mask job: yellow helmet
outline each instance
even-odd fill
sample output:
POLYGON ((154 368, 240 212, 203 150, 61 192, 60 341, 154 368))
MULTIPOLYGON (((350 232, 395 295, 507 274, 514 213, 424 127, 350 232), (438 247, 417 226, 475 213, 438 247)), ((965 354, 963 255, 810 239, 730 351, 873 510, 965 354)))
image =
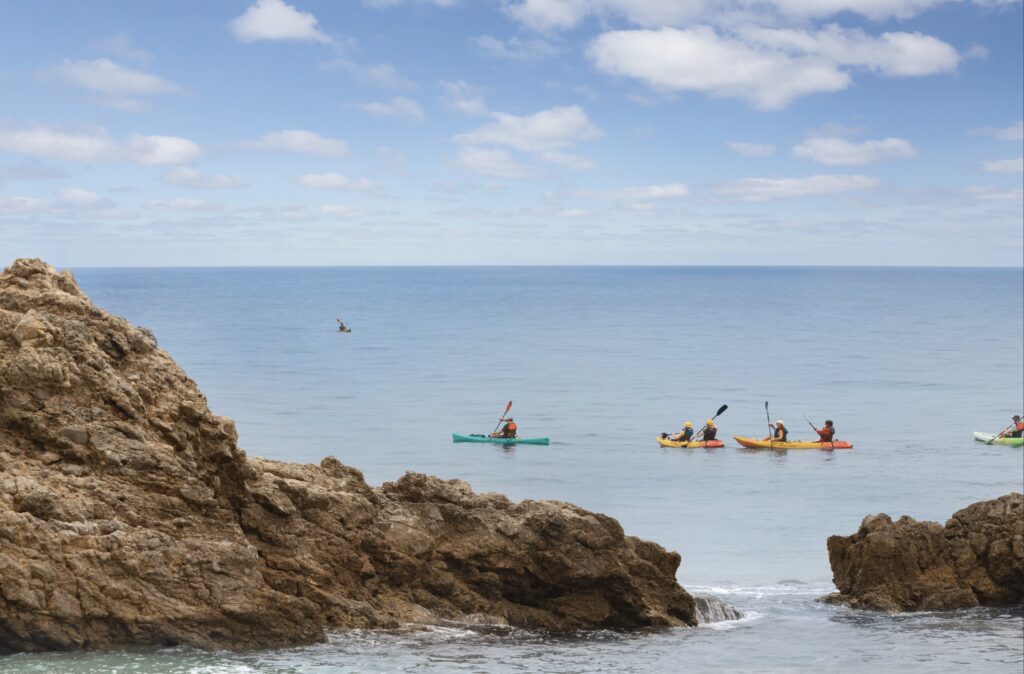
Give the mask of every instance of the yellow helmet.
POLYGON ((684 427, 688 428, 692 428, 693 426, 692 422, 690 421, 686 421, 684 425, 684 427))
POLYGON ((706 425, 710 427, 714 427, 715 425, 713 420, 711 419, 709 419, 706 421, 706 425))

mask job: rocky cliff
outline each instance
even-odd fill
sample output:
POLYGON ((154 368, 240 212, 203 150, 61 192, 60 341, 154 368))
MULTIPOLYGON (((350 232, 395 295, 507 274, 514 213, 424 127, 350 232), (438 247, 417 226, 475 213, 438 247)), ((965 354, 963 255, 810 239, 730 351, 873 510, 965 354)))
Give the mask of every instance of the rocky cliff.
POLYGON ((997 499, 976 503, 955 513, 945 526, 932 522, 920 522, 905 516, 894 522, 885 513, 866 517, 853 536, 831 536, 827 542, 834 582, 840 592, 826 597, 828 601, 846 603, 854 607, 890 611, 945 610, 986 605, 994 606, 1024 603, 1024 494, 1012 493, 997 499))
POLYGON ((694 625, 698 621, 694 600, 674 579, 681 557, 655 544, 625 535, 616 520, 560 502, 512 502, 498 494, 474 494, 468 484, 409 473, 376 489, 367 485, 360 472, 328 456, 317 467, 246 458, 232 422, 211 412, 202 393, 148 332, 91 304, 69 272, 58 272, 39 260, 19 259, 0 275, 0 652, 52 649, 100 649, 123 645, 185 644, 203 647, 252 648, 317 641, 327 628, 380 628, 449 621, 549 628, 631 628, 694 625))

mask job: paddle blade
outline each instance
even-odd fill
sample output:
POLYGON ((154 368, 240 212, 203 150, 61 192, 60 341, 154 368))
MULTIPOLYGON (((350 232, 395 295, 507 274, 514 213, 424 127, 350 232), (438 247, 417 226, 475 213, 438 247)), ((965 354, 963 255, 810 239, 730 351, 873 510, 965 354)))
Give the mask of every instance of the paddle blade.
POLYGON ((508 414, 512 405, 512 400, 510 400, 507 405, 504 412, 503 416, 507 414, 508 414))
POLYGON ((718 410, 715 415, 715 417, 719 416, 723 413, 728 409, 728 405, 727 404, 723 404, 718 410))

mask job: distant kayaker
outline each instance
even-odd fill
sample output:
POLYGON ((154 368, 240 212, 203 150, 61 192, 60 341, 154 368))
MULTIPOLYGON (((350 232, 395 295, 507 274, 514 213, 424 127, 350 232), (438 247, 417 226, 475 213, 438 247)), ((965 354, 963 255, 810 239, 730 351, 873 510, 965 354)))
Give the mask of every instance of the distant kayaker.
POLYGON ((1002 437, 1019 438, 1024 437, 1024 422, 1019 414, 1012 417, 1013 424, 1007 429, 1000 433, 997 437, 1002 437))
POLYGON ((780 419, 774 424, 769 424, 770 429, 772 429, 772 435, 764 438, 764 441, 787 442, 788 440, 788 430, 785 426, 784 422, 780 419))
POLYGON ((505 423, 499 431, 493 433, 491 437, 512 438, 516 437, 518 427, 513 418, 510 417, 505 420, 505 423))
POLYGON ((717 428, 713 420, 708 419, 703 430, 698 435, 700 439, 706 442, 716 440, 717 432, 717 428))
POLYGON ((819 437, 819 441, 823 443, 829 443, 833 442, 835 435, 835 428, 832 420, 825 420, 823 428, 819 429, 815 427, 814 429, 817 433, 819 437))
POLYGON ((692 421, 686 420, 684 426, 684 428, 678 433, 669 437, 670 440, 681 442, 688 442, 692 440, 694 433, 692 421))
POLYGON ((339 332, 351 332, 351 329, 346 326, 340 318, 335 318, 338 324, 338 328, 339 332))

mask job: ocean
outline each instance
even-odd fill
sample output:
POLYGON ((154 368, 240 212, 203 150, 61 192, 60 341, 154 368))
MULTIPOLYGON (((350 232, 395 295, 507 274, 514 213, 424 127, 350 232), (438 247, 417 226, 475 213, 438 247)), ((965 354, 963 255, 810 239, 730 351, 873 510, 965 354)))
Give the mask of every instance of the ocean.
POLYGON ((101 654, 16 655, 0 659, 0 672, 580 672, 1020 672, 1024 662, 1024 610, 1019 608, 897 615, 865 613, 814 601, 833 589, 826 547, 828 535, 855 533, 863 516, 880 512, 940 521, 973 502, 1024 489, 1024 455, 1020 449, 976 443, 972 431, 1000 431, 1024 399, 1024 272, 1020 269, 905 268, 379 267, 369 268, 75 269, 80 286, 97 304, 149 329, 206 394, 213 412, 236 419, 241 445, 250 455, 314 464, 327 454, 362 470, 372 486, 396 479, 408 470, 467 480, 477 491, 499 491, 514 499, 558 499, 616 517, 628 532, 682 553, 679 581, 688 590, 715 594, 746 613, 742 620, 653 633, 552 635, 516 630, 440 628, 423 632, 339 632, 322 645, 258 653, 205 653, 181 649, 101 654), (742 450, 731 437, 767 435, 765 401, 772 420, 783 418, 795 439, 812 439, 804 414, 817 425, 829 417, 854 450, 766 452, 742 450), (522 436, 551 436, 550 447, 452 444, 451 433, 490 433, 509 399, 522 436), (664 449, 654 442, 658 432, 677 432, 688 419, 699 428, 723 403, 730 408, 717 420, 724 449, 664 449), (354 331, 339 334, 336 316, 354 331))

